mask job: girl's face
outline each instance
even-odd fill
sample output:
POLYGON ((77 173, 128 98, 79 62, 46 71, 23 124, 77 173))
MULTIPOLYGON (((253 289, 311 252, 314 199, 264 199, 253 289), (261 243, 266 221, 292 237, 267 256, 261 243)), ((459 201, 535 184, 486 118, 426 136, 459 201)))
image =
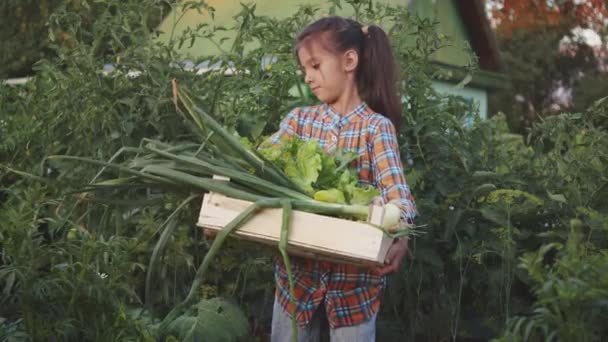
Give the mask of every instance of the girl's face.
POLYGON ((331 104, 335 103, 344 92, 347 87, 354 83, 353 75, 354 67, 351 67, 352 61, 350 61, 346 54, 342 55, 337 55, 324 49, 317 43, 313 41, 308 44, 304 44, 297 51, 298 56, 305 81, 319 100, 326 103, 331 104))

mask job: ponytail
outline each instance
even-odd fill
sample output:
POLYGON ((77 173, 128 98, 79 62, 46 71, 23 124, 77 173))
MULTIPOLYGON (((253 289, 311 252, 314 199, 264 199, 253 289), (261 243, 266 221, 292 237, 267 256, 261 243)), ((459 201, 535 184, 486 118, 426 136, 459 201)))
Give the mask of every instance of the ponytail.
POLYGON ((330 16, 321 19, 307 26, 296 38, 295 53, 297 57, 297 50, 303 45, 309 43, 309 39, 319 39, 327 49, 337 52, 343 52, 349 49, 355 49, 359 55, 359 63, 356 73, 356 80, 359 94, 372 110, 390 119, 398 131, 401 122, 402 108, 397 86, 399 75, 398 68, 393 55, 389 39, 383 29, 376 25, 364 26, 359 22, 337 16, 330 16))
POLYGON ((398 69, 392 52, 392 48, 388 37, 382 28, 371 24, 367 29, 367 35, 364 34, 365 38, 362 55, 357 76, 357 80, 359 91, 369 106, 375 111, 389 118, 398 130, 401 122, 402 107, 397 88, 398 78, 398 69))

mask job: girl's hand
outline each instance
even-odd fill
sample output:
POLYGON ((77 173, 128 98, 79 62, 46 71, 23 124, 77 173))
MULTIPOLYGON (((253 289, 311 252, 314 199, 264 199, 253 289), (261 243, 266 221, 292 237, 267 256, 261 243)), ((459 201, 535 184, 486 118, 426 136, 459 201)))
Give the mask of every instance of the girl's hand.
MULTIPOLYGON (((381 266, 373 267, 371 270, 372 273, 377 275, 382 276, 393 273, 399 270, 399 268, 403 259, 409 252, 408 243, 409 239, 406 237, 402 238, 396 238, 391 246, 390 246, 385 259, 385 266, 381 266)), ((379 206, 385 205, 381 196, 377 196, 372 200, 371 204, 379 206)))
POLYGON ((393 273, 399 270, 401 263, 403 259, 409 252, 408 244, 409 238, 396 238, 393 243, 389 248, 385 261, 385 266, 379 266, 372 268, 371 272, 376 275, 382 276, 393 273))

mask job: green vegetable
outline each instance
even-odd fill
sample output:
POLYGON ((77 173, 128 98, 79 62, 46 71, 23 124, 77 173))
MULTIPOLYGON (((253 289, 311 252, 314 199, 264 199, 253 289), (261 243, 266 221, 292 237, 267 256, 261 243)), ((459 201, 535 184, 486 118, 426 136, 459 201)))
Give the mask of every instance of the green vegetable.
POLYGON ((318 176, 313 188, 320 189, 325 189, 335 187, 337 186, 336 181, 337 167, 336 160, 332 156, 321 154, 321 169, 318 176))
POLYGON ((350 198, 350 204, 355 204, 364 205, 368 204, 376 197, 380 195, 380 192, 375 188, 371 186, 364 187, 351 187, 350 198))
POLYGON ((343 192, 337 189, 329 189, 327 190, 323 190, 317 191, 314 195, 314 199, 318 201, 332 203, 337 203, 342 204, 346 203, 346 201, 343 192))
POLYGON ((308 141, 300 145, 294 157, 285 162, 285 173, 294 183, 298 185, 308 194, 314 193, 312 185, 317 179, 322 166, 322 160, 321 156, 318 152, 318 144, 314 141, 308 141))
POLYGON ((284 171, 288 178, 303 189, 308 195, 312 195, 315 200, 332 203, 366 205, 370 203, 372 199, 381 193, 370 185, 359 186, 355 171, 348 167, 357 157, 354 153, 342 150, 337 151, 332 155, 325 154, 317 142, 313 140, 305 141, 295 136, 289 139, 285 139, 274 145, 267 143, 262 144, 257 151, 284 171))

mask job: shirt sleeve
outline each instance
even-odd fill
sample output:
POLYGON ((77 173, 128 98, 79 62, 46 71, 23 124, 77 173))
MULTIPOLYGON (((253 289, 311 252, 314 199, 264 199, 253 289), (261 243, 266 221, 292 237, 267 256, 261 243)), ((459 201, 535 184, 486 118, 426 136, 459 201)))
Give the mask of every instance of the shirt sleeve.
POLYGON ((415 201, 405 180, 403 166, 400 157, 395 127, 388 118, 382 118, 376 127, 372 129, 371 150, 371 164, 374 178, 384 203, 392 202, 398 206, 401 210, 401 217, 402 221, 408 224, 413 224, 417 213, 415 201))
POLYGON ((297 110, 292 110, 284 117, 279 126, 279 130, 269 137, 267 141, 272 145, 277 144, 282 140, 293 136, 297 133, 298 117, 297 110))

